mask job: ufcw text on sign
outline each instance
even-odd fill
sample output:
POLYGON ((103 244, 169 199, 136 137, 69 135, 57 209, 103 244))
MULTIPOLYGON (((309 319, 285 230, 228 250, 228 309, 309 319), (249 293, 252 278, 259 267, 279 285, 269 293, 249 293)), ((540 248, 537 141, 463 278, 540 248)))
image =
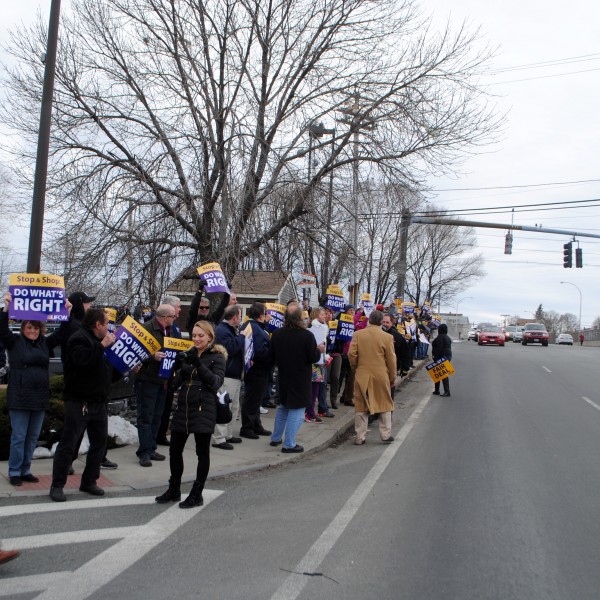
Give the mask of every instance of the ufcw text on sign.
POLYGON ((111 346, 105 350, 105 354, 110 363, 119 371, 123 373, 134 368, 151 355, 153 355, 161 349, 159 342, 145 329, 133 319, 128 316, 115 334, 116 338, 116 342, 111 346))
POLYGON ((65 298, 64 277, 45 274, 34 274, 21 273, 9 275, 9 291, 12 297, 12 301, 9 307, 9 318, 20 320, 59 321, 68 321, 69 317, 65 298))

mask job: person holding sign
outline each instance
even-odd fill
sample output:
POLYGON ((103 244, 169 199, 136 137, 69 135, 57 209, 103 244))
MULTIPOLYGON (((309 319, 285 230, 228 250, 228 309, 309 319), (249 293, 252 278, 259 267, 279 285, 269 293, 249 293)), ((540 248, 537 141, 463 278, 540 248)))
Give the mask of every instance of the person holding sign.
POLYGON ((160 376, 161 361, 166 357, 164 350, 164 337, 170 337, 173 323, 176 317, 176 310, 171 304, 162 304, 157 308, 155 316, 142 326, 157 342, 161 349, 144 360, 136 377, 135 386, 137 405, 137 423, 139 443, 137 454, 140 466, 145 467, 152 467, 152 461, 163 461, 166 457, 156 451, 157 445, 156 441, 166 399, 167 385, 168 378, 160 376))
POLYGON ((38 478, 31 473, 32 458, 43 423, 46 411, 50 404, 49 366, 50 350, 59 345, 59 339, 56 333, 47 338, 44 336, 45 326, 41 321, 27 319, 22 321, 19 335, 10 331, 8 324, 8 315, 12 297, 10 293, 6 293, 3 298, 4 304, 3 310, 0 314, 0 338, 8 353, 10 369, 8 375, 7 402, 12 430, 8 466, 9 482, 15 486, 21 486, 23 482, 39 482, 38 478))
POLYGON ((120 377, 120 373, 113 370, 105 355, 105 349, 113 345, 116 340, 115 335, 109 332, 109 320, 103 309, 91 308, 86 311, 79 329, 69 338, 64 365, 64 390, 63 394, 65 415, 63 430, 54 458, 50 496, 53 501, 64 502, 66 498, 63 491, 76 444, 83 431, 87 428, 90 445, 87 455, 85 468, 81 477, 80 490, 96 496, 104 496, 104 490, 97 486, 101 463, 104 456, 108 431, 108 417, 107 406, 111 382, 120 377))
POLYGON ((173 415, 171 427, 170 462, 170 477, 168 489, 161 495, 155 498, 157 503, 178 502, 181 498, 180 484, 184 469, 183 452, 187 440, 190 434, 194 435, 198 460, 196 477, 189 495, 178 507, 185 509, 202 506, 203 502, 202 494, 210 466, 210 444, 216 421, 218 399, 217 394, 224 382, 227 354, 225 348, 214 343, 215 335, 213 326, 205 321, 199 321, 192 330, 192 339, 194 347, 187 351, 178 353, 173 370, 173 377, 169 385, 175 389, 180 388, 177 405, 173 415))
MULTIPOLYGON (((438 334, 432 343, 432 356, 434 361, 444 358, 448 359, 450 362, 452 359, 452 350, 451 348, 452 342, 451 338, 447 335, 448 329, 446 324, 443 323, 438 326, 438 334)), ((443 397, 450 397, 450 392, 449 379, 446 375, 441 381, 443 385, 444 392, 440 394, 440 383, 439 381, 434 384, 435 388, 433 394, 442 396, 443 397)))
POLYGON ((191 335, 195 323, 199 321, 206 320, 216 326, 222 319, 224 311, 226 307, 237 303, 236 295, 231 292, 229 284, 225 278, 218 263, 209 263, 198 267, 197 271, 200 277, 198 284, 198 290, 192 300, 190 305, 186 327, 191 335), (221 294, 220 300, 216 306, 212 311, 208 296, 210 294, 221 294))

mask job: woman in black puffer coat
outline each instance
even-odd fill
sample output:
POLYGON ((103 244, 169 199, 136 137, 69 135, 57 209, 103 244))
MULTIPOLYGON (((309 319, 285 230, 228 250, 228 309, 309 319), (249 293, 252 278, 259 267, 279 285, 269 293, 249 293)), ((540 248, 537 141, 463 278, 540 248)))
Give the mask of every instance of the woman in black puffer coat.
POLYGON ((171 475, 167 492, 155 498, 157 503, 175 502, 181 499, 180 485, 184 468, 183 457, 183 450, 189 434, 194 434, 198 459, 196 479, 189 495, 179 506, 184 509, 203 505, 202 491, 210 468, 210 444, 216 421, 216 413, 217 393, 224 382, 227 353, 224 347, 214 344, 215 334, 213 326, 207 321, 200 321, 193 327, 192 336, 194 347, 177 355, 170 384, 175 389, 179 388, 177 404, 171 421, 170 456, 170 467, 171 475))
POLYGON ((46 411, 49 407, 50 394, 49 377, 49 362, 50 350, 59 345, 58 335, 54 334, 48 338, 44 337, 45 327, 44 322, 33 320, 22 320, 19 334, 11 332, 8 325, 8 309, 12 298, 10 293, 6 293, 3 298, 4 307, 0 314, 0 340, 7 349, 9 364, 7 399, 12 431, 8 466, 9 482, 15 486, 21 486, 23 482, 39 482, 38 478, 31 473, 32 458, 43 423, 46 411))

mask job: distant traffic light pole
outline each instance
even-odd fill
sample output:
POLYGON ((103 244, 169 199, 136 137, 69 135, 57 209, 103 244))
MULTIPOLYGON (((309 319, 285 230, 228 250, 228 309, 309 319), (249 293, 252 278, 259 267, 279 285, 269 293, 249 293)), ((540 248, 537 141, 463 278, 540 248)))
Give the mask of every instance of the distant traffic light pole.
MULTIPOLYGON (((511 230, 517 230, 541 233, 547 233, 577 237, 587 237, 600 239, 600 234, 595 234, 566 230, 520 225, 472 221, 439 217, 423 217, 413 216, 403 210, 400 228, 400 246, 396 268, 397 282, 396 293, 397 297, 403 297, 406 280, 407 262, 408 230, 411 223, 438 225, 448 225, 460 227, 477 227, 509 230, 505 242, 505 253, 512 253, 512 244, 513 240, 511 230)), ((582 253, 580 249, 576 255, 578 262, 577 267, 582 268, 582 253)))
POLYGON ((559 282, 562 284, 568 284, 573 286, 578 290, 580 298, 579 309, 579 332, 581 332, 581 328, 582 324, 581 325, 582 304, 582 294, 580 288, 575 284, 570 282, 564 281, 559 282))
POLYGON ((47 50, 45 57, 45 67, 37 151, 31 218, 27 266, 27 273, 39 273, 41 269, 41 260, 42 238, 44 217, 49 148, 52 108, 57 50, 60 9, 60 0, 52 0, 49 21, 47 50))

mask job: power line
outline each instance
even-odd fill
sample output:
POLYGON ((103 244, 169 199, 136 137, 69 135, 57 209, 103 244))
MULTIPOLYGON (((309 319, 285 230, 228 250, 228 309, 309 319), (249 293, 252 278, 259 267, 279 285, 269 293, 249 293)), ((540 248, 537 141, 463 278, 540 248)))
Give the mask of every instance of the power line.
POLYGON ((572 185, 577 184, 599 182, 600 179, 589 179, 585 180, 581 180, 562 182, 555 182, 543 183, 529 184, 505 186, 485 187, 461 188, 436 188, 430 191, 440 192, 441 191, 485 191, 503 189, 512 189, 527 188, 549 186, 572 185))
POLYGON ((587 69, 578 71, 574 71, 549 75, 539 76, 521 79, 504 81, 500 82, 493 82, 487 85, 501 85, 511 83, 524 82, 536 80, 543 79, 558 77, 569 75, 585 73, 600 70, 600 68, 594 68, 592 69, 587 69))
POLYGON ((552 66, 596 60, 600 59, 600 53, 595 53, 591 54, 583 55, 572 57, 556 59, 534 63, 530 63, 508 67, 501 67, 488 71, 492 74, 536 68, 543 68, 552 66))

